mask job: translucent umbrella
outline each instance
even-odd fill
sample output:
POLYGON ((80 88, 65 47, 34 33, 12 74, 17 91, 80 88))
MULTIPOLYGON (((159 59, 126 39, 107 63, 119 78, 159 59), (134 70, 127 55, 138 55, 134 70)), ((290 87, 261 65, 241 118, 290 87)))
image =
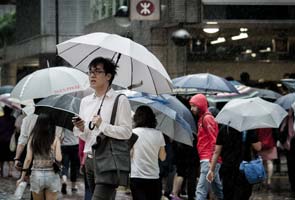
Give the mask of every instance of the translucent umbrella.
POLYGON ((196 89, 200 92, 204 91, 205 92, 222 92, 239 93, 238 91, 230 82, 223 78, 209 73, 201 73, 197 74, 192 74, 180 77, 173 79, 173 86, 177 89, 181 88, 184 89, 196 89))
POLYGON ((9 85, 4 85, 0 87, 0 95, 5 94, 10 94, 14 87, 15 86, 9 85))
POLYGON ((279 104, 281 106, 285 109, 288 110, 295 101, 295 93, 289 93, 289 94, 282 96, 275 101, 275 103, 279 104))
POLYGON ((38 70, 26 76, 18 82, 14 88, 11 93, 11 97, 18 99, 22 101, 30 99, 43 98, 53 95, 64 94, 83 90, 89 88, 89 80, 87 75, 79 70, 68 67, 51 67, 39 70, 38 70))
POLYGON ((66 128, 70 130, 74 130, 73 129, 72 117, 79 114, 79 111, 81 99, 70 95, 52 95, 38 102, 35 106, 35 112, 36 114, 45 113, 49 113, 53 116, 54 116, 55 125, 66 128))
POLYGON ((138 106, 142 105, 146 105, 151 107, 155 112, 158 124, 157 129, 161 130, 165 134, 171 138, 179 142, 192 146, 192 142, 193 138, 192 133, 196 132, 196 128, 194 120, 192 115, 188 109, 176 98, 170 95, 164 95, 158 96, 135 92, 129 91, 124 91, 131 103, 132 109, 135 111, 138 106))
POLYGON ((239 131, 261 128, 278 128, 283 119, 287 116, 287 112, 280 106, 274 103, 271 103, 262 99, 258 97, 246 99, 234 99, 228 102, 222 109, 216 117, 216 121, 219 123, 231 126, 233 128, 239 131))
POLYGON ((172 82, 167 72, 164 67, 154 54, 153 54, 143 46, 127 38, 118 35, 99 32, 97 32, 73 38, 57 45, 58 55, 64 59, 74 67, 84 71, 88 71, 88 65, 95 57, 102 57, 109 58, 118 64, 119 67, 115 78, 113 84, 125 88, 132 89, 136 91, 145 92, 153 94, 170 93, 172 92, 172 82))

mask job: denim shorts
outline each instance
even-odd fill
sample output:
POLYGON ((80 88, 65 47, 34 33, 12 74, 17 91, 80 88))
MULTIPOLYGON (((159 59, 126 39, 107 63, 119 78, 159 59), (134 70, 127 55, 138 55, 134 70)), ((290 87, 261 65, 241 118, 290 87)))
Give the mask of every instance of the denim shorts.
POLYGON ((30 189, 32 192, 39 193, 45 189, 52 192, 59 192, 61 187, 60 179, 59 174, 56 173, 52 170, 43 170, 35 169, 31 171, 30 182, 31 187, 30 189))

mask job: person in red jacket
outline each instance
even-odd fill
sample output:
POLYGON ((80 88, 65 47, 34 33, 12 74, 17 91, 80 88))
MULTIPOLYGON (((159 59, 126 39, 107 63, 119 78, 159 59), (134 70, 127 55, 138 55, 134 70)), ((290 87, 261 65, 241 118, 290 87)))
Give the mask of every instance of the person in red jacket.
POLYGON ((200 160, 200 175, 197 187, 196 194, 196 200, 203 200, 207 199, 207 196, 210 186, 217 199, 223 199, 222 185, 220 179, 219 172, 221 160, 220 158, 215 170, 215 176, 212 182, 208 182, 206 179, 207 174, 209 170, 209 165, 212 158, 215 147, 216 140, 218 133, 218 125, 211 113, 208 110, 208 103, 206 97, 202 94, 198 94, 193 96, 190 100, 190 104, 192 113, 196 116, 198 116, 198 120, 197 124, 198 128, 197 141, 197 149, 199 154, 200 160))

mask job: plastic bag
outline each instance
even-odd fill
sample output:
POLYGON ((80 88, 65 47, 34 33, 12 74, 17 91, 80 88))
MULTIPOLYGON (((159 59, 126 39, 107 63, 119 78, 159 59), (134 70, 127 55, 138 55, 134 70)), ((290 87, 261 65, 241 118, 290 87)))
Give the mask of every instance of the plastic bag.
POLYGON ((15 193, 14 194, 15 198, 18 199, 22 199, 23 194, 27 186, 27 182, 26 181, 22 181, 18 186, 16 189, 15 193))

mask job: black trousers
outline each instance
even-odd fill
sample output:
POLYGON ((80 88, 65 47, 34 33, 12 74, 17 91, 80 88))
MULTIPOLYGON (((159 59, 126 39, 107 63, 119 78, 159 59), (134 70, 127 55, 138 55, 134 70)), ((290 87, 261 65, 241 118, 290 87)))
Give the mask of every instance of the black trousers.
POLYGON ((160 200, 162 195, 162 188, 160 179, 147 179, 135 178, 131 178, 130 181, 130 187, 132 194, 133 200, 160 200))
POLYGON ((92 200, 114 200, 115 198, 116 192, 116 188, 118 188, 114 185, 100 184, 96 184, 95 187, 94 192, 92 198, 92 200))
POLYGON ((221 174, 223 186, 223 190, 224 198, 226 200, 248 200, 250 197, 252 193, 252 185, 249 184, 246 179, 244 174, 240 173, 239 169, 238 167, 234 168, 228 168, 222 167, 221 170, 221 174))
POLYGON ((63 166, 62 175, 68 176, 69 167, 71 169, 70 172, 70 178, 71 182, 76 182, 79 168, 80 164, 78 153, 78 145, 71 145, 69 146, 61 146, 62 154, 62 162, 63 166))
POLYGON ((290 150, 288 151, 286 151, 287 166, 288 170, 288 175, 291 188, 291 190, 294 194, 295 192, 295 138, 292 138, 290 142, 290 150))

